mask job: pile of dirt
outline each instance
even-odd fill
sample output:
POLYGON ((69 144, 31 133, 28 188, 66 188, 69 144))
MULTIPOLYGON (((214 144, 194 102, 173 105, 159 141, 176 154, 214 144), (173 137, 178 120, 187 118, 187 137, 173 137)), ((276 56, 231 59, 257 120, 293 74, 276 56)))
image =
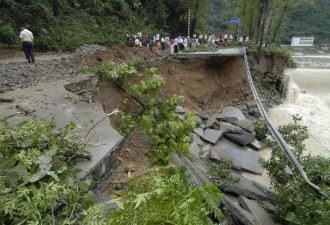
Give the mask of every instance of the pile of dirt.
POLYGON ((176 94, 183 95, 186 99, 184 106, 199 113, 203 113, 212 114, 219 111, 223 107, 236 105, 246 101, 246 99, 250 94, 249 86, 245 79, 245 68, 242 59, 238 57, 215 57, 209 59, 194 61, 172 61, 162 64, 157 67, 160 75, 164 76, 166 78, 167 84, 162 91, 165 96, 176 94))

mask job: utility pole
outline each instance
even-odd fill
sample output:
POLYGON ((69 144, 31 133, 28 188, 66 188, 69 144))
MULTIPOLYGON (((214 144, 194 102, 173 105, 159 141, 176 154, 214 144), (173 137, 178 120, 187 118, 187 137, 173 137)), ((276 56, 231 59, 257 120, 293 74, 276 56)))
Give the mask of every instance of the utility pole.
POLYGON ((187 36, 190 37, 190 26, 191 14, 191 10, 189 7, 188 14, 188 32, 187 36))

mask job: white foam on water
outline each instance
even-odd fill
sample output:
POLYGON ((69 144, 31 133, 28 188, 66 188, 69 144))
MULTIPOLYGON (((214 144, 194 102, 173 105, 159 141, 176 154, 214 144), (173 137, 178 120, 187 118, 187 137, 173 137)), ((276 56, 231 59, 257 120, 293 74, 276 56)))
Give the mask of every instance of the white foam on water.
POLYGON ((287 96, 285 103, 275 107, 269 111, 269 116, 272 122, 277 126, 284 125, 292 122, 292 115, 299 114, 302 118, 301 124, 307 126, 309 131, 309 139, 305 142, 307 149, 306 154, 317 155, 321 155, 326 157, 330 157, 330 69, 296 69, 294 70, 287 70, 286 75, 290 76, 290 81, 288 89, 287 96))

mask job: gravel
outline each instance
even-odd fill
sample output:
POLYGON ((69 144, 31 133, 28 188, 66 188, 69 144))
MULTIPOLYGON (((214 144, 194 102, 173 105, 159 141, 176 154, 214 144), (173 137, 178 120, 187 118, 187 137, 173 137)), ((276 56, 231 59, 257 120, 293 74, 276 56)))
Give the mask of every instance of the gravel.
POLYGON ((90 44, 86 44, 88 45, 84 45, 75 50, 74 53, 76 55, 84 55, 91 54, 98 50, 100 50, 105 51, 106 49, 105 47, 98 45, 90 44))

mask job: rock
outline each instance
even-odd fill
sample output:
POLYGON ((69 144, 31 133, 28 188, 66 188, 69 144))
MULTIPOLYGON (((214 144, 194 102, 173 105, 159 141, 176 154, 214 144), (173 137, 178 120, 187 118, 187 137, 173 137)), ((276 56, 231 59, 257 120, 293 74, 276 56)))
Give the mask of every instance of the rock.
POLYGON ((256 139, 254 140, 250 143, 249 142, 248 146, 255 150, 259 151, 259 150, 263 149, 263 147, 261 143, 256 139))
POLYGON ((190 136, 192 136, 194 142, 198 144, 200 146, 202 146, 204 143, 203 142, 198 135, 194 133, 190 133, 190 136))
POLYGON ((250 200, 242 196, 239 197, 239 202, 243 209, 244 209, 251 213, 257 220, 259 225, 275 225, 274 221, 273 221, 268 213, 261 207, 259 205, 256 201, 250 200))
MULTIPOLYGON (((224 196, 223 204, 228 208, 232 216, 242 224, 247 225, 258 225, 258 223, 253 215, 239 206, 240 205, 236 203, 226 196, 224 196)), ((238 222, 237 224, 239 224, 238 222)))
POLYGON ((223 134, 222 131, 218 130, 210 129, 206 129, 204 133, 204 135, 203 139, 213 144, 216 144, 222 135, 223 134))
POLYGON ((245 131, 244 130, 242 134, 233 133, 231 132, 225 133, 225 137, 226 137, 231 140, 236 142, 237 143, 242 145, 245 146, 252 142, 256 138, 250 133, 245 131))
POLYGON ((207 127, 206 126, 203 122, 201 125, 200 123, 200 128, 204 129, 203 130, 207 127))
POLYGON ((231 172, 231 176, 235 179, 239 180, 238 182, 234 183, 232 183, 229 187, 225 188, 220 186, 219 188, 222 190, 227 193, 231 193, 237 196, 241 195, 247 198, 255 200, 262 200, 269 201, 271 200, 268 195, 267 195, 260 190, 261 189, 256 188, 254 184, 248 179, 239 174, 240 173, 231 172))
POLYGON ((264 201, 258 200, 259 205, 263 208, 268 212, 274 214, 278 212, 278 210, 275 205, 274 205, 268 201, 264 201))
POLYGON ((204 130, 201 128, 198 128, 194 129, 194 132, 202 138, 203 138, 204 134, 204 130))
POLYGON ((74 54, 78 55, 82 55, 91 54, 98 50, 104 51, 107 49, 104 47, 99 45, 91 44, 88 44, 84 45, 80 47, 74 51, 74 54))
POLYGON ((201 151, 197 143, 196 142, 192 142, 190 149, 190 153, 194 156, 198 158, 199 158, 200 153, 201 151))
POLYGON ((220 122, 220 129, 223 133, 227 133, 229 132, 241 134, 243 133, 243 129, 230 123, 222 122, 220 122))
POLYGON ((235 117, 239 120, 244 120, 245 118, 245 117, 240 109, 236 107, 226 107, 222 109, 221 115, 225 117, 235 117))
POLYGON ((272 191, 263 185, 257 182, 252 180, 252 182, 254 185, 256 187, 260 190, 266 195, 269 196, 269 199, 274 200, 274 198, 272 197, 274 194, 272 191))
POLYGON ((201 151, 201 156, 202 154, 201 158, 209 158, 209 156, 211 145, 209 144, 205 146, 204 146, 201 151))
POLYGON ((244 149, 249 149, 248 147, 242 148, 239 146, 229 141, 228 139, 222 138, 217 144, 210 149, 210 158, 216 161, 222 161, 222 158, 232 159, 232 162, 234 167, 254 173, 258 174, 262 174, 263 170, 259 162, 260 158, 261 158, 259 154, 251 150, 246 150, 244 149))
POLYGON ((196 123, 198 126, 202 124, 203 122, 201 118, 196 115, 195 114, 195 119, 196 123))
POLYGON ((207 120, 206 124, 206 128, 214 128, 219 125, 218 122, 217 117, 218 119, 218 115, 214 114, 215 115, 211 115, 211 117, 207 120))
POLYGON ((238 122, 238 118, 234 117, 225 117, 225 121, 228 123, 234 124, 237 120, 238 122))
POLYGON ((234 124, 251 133, 254 131, 254 126, 251 120, 243 119, 245 120, 240 120, 235 122, 234 124))
POLYGON ((193 163, 188 159, 186 157, 175 154, 174 157, 174 165, 177 167, 181 166, 185 166, 187 169, 187 173, 190 174, 193 182, 196 186, 202 186, 204 183, 208 185, 212 185, 212 183, 206 175, 193 163))
POLYGON ((183 114, 189 111, 187 110, 189 109, 184 108, 181 106, 176 106, 175 111, 177 113, 183 114))
POLYGON ((245 104, 240 104, 235 106, 240 109, 242 111, 247 111, 248 109, 247 105, 245 104))
POLYGON ((208 120, 209 119, 209 115, 198 113, 195 114, 203 120, 208 120))

